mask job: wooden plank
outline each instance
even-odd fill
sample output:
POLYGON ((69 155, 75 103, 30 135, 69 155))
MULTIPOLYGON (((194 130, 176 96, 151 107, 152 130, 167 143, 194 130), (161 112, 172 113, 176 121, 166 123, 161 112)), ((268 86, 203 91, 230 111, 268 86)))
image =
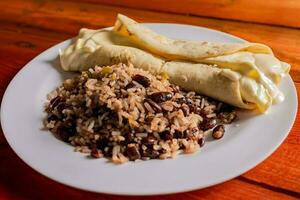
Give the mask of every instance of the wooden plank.
MULTIPOLYGON (((189 17, 176 15, 151 12, 145 12, 132 9, 120 9, 112 7, 82 3, 77 4, 69 2, 44 1, 40 4, 30 0, 25 2, 20 6, 19 1, 13 1, 8 10, 4 10, 0 15, 0 37, 4 44, 0 46, 0 72, 1 76, 0 81, 0 94, 2 95, 7 84, 17 71, 27 62, 41 51, 60 41, 77 34, 78 29, 85 26, 93 28, 108 26, 114 23, 115 14, 120 11, 127 13, 131 16, 145 22, 153 21, 158 22, 168 22, 187 23, 209 27, 225 31, 245 38, 254 41, 263 42, 272 46, 276 53, 281 58, 287 58, 294 63, 292 73, 294 79, 299 81, 299 50, 299 30, 285 28, 226 21, 194 17, 189 17), (99 17, 99 13, 105 17, 99 17)), ((300 123, 298 117, 293 130, 283 145, 266 161, 255 169, 246 174, 244 177, 250 180, 249 184, 259 188, 255 183, 263 183, 276 189, 287 191, 287 196, 290 190, 299 193, 299 172, 297 167, 300 163, 298 154, 300 141, 299 137, 300 123)), ((207 189, 205 193, 218 192, 215 190, 207 189)), ((206 196, 203 192, 195 194, 206 196)), ((238 180, 237 185, 245 180, 238 180)), ((5 140, 1 137, 0 144, 5 140)), ((0 187, 8 187, 4 184, 0 187)), ((234 192, 234 188, 228 191, 234 192)), ((298 92, 300 87, 297 83, 298 92)), ((74 195, 78 198, 83 196, 74 195)), ((171 199, 177 198, 174 195, 171 199)), ((16 178, 12 180, 17 182, 16 178)), ((44 187, 48 187, 47 183, 44 187)))
MULTIPOLYGON (((101 200, 107 199, 116 200, 122 198, 119 196, 106 195, 86 192, 61 185, 39 174, 33 170, 18 158, 12 150, 8 146, 8 144, 2 144, 0 147, 0 157, 1 161, 0 170, 0 192, 2 199, 4 196, 10 199, 58 199, 56 200, 65 199, 96 199, 101 200)), ((296 199, 295 193, 289 194, 271 190, 252 183, 237 179, 236 179, 202 190, 197 190, 192 192, 173 195, 168 195, 149 197, 126 197, 126 199, 138 200, 139 199, 150 199, 154 200, 163 199, 167 200, 184 199, 196 200, 207 199, 245 199, 247 200, 268 198, 269 199, 296 199)))
POLYGON ((116 1, 106 0, 80 0, 86 2, 91 2, 97 4, 105 4, 139 9, 159 11, 173 13, 178 13, 186 15, 190 15, 211 17, 225 19, 239 20, 249 22, 253 22, 286 26, 295 27, 300 27, 299 13, 300 11, 300 5, 298 0, 287 0, 283 1, 273 0, 267 2, 259 0, 241 0, 237 1, 225 0, 191 0, 187 1, 173 0, 153 0, 149 1, 129 0, 120 0, 116 1))
MULTIPOLYGON (((55 32, 48 30, 41 29, 37 27, 33 27, 10 22, 6 21, 1 23, 1 16, 0 18, 1 29, 0 32, 0 37, 2 40, 0 48, 0 72, 1 76, 0 83, 0 89, 5 89, 10 81, 13 77, 22 67, 39 54, 43 51, 52 46, 68 38, 72 37, 70 34, 55 32)), ((2 93, 0 93, 0 101, 2 97, 2 93)))
MULTIPOLYGON (((44 31, 45 40, 50 37, 56 37, 54 32, 66 35, 76 35, 78 31, 81 27, 98 28, 110 26, 114 23, 116 14, 120 12, 125 13, 141 22, 166 22, 190 24, 212 28, 236 35, 252 42, 260 42, 269 45, 274 51, 277 56, 281 59, 292 64, 292 74, 295 81, 300 81, 300 30, 281 27, 274 27, 270 26, 229 21, 176 15, 161 13, 149 12, 125 8, 118 8, 100 5, 95 5, 87 3, 81 3, 63 2, 46 0, 38 3, 33 0, 24 1, 16 0, 12 0, 13 3, 7 5, 3 2, 0 2, 0 6, 8 8, 1 13, 0 23, 5 25, 10 23, 21 24, 25 27, 38 28, 40 33, 44 31), (45 35, 45 31, 50 33, 45 35)), ((16 30, 11 27, 4 31, 16 30)), ((23 29, 19 25, 16 29, 23 29)), ((29 34, 37 34, 35 33, 29 31, 29 34)), ((17 38, 20 39, 21 35, 17 38)), ((3 34, 7 34, 5 31, 3 34)))

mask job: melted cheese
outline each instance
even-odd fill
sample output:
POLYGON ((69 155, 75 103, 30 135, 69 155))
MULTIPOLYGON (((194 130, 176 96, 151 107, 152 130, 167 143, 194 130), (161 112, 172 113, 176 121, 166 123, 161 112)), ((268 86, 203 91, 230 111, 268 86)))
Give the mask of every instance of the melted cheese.
MULTIPOLYGON (((282 102, 284 100, 284 96, 277 86, 282 78, 289 72, 290 65, 280 61, 271 54, 266 54, 254 53, 243 51, 241 51, 228 55, 206 58, 201 61, 202 63, 213 64, 220 68, 230 69, 240 75, 239 80, 242 99, 246 102, 248 102, 256 104, 260 111, 264 112, 273 104, 282 102)), ((80 71, 85 64, 85 59, 101 45, 109 44, 134 47, 138 47, 125 37, 122 37, 110 31, 83 29, 81 29, 78 37, 74 45, 68 46, 65 50, 60 52, 61 63, 64 70, 73 71, 80 71)))
POLYGON ((270 104, 274 104, 282 102, 284 100, 284 96, 282 92, 278 89, 277 85, 284 76, 289 72, 290 66, 286 63, 280 61, 272 55, 268 54, 260 54, 248 52, 238 52, 228 55, 215 57, 204 59, 203 62, 209 64, 216 64, 218 67, 230 69, 242 75, 242 78, 240 79, 241 89, 242 96, 246 101, 258 104, 259 109, 262 111, 266 110, 270 104), (254 86, 255 85, 253 81, 259 83, 260 87, 254 86), (264 93, 263 90, 266 90, 269 95, 261 95, 264 93))

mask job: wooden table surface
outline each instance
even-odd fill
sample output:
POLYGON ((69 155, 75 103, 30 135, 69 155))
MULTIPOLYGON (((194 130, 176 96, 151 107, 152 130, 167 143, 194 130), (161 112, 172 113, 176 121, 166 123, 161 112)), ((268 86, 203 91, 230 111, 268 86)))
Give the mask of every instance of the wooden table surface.
MULTIPOLYGON (((300 0, 275 1, 245 0, 188 0, 184 1, 176 0, 150 0, 146 1, 130 0, 121 0, 117 1, 105 0, 64 1, 50 0, 11 0, 9 1, 0 1, 0 100, 10 81, 14 76, 25 64, 44 50, 59 42, 77 35, 79 29, 83 27, 94 28, 101 28, 113 25, 117 13, 123 13, 141 22, 169 22, 196 25, 211 28, 232 34, 250 41, 263 43, 269 45, 281 60, 288 62, 292 65, 291 74, 299 95, 300 83, 300 0)), ((110 199, 114 200, 126 198, 131 199, 208 199, 300 199, 300 118, 298 114, 292 130, 287 138, 283 143, 270 157, 250 171, 230 181, 205 189, 180 194, 149 197, 125 197, 92 193, 71 188, 52 181, 36 172, 19 159, 7 143, 0 129, 0 199, 110 199)))

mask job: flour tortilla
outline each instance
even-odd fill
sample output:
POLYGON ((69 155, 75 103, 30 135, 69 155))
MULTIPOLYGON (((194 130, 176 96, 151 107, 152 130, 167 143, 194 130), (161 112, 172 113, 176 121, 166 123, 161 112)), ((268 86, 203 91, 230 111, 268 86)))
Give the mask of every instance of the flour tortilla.
MULTIPOLYGON (((64 70, 69 71, 84 71, 96 65, 102 66, 115 64, 120 62, 125 63, 131 63, 136 67, 141 68, 150 72, 153 74, 159 74, 165 71, 169 76, 171 82, 176 84, 186 90, 191 90, 211 97, 238 107, 248 109, 253 109, 257 106, 257 102, 254 101, 250 104, 246 99, 242 99, 240 82, 239 81, 240 75, 237 73, 227 69, 221 69, 205 64, 198 64, 182 61, 169 61, 140 49, 134 47, 124 46, 131 43, 124 38, 110 31, 95 31, 86 29, 81 31, 75 43, 71 45, 61 52, 60 55, 61 64, 64 70), (96 34, 97 34, 97 40, 88 38, 96 34)), ((263 107, 268 106, 269 105, 263 105, 263 107)))
POLYGON ((156 33, 149 29, 144 25, 140 24, 124 15, 118 14, 113 30, 114 31, 130 39, 130 41, 139 47, 152 53, 170 60, 185 60, 197 62, 201 62, 205 58, 213 57, 230 54, 241 51, 245 51, 255 53, 273 54, 271 49, 267 46, 262 44, 254 43, 221 43, 201 41, 192 41, 174 40, 166 37, 162 35, 156 33))
POLYGON ((268 109, 272 102, 264 88, 260 89, 260 94, 256 96, 257 88, 261 88, 260 84, 252 81, 251 85, 245 85, 250 81, 244 81, 240 74, 229 69, 223 69, 215 67, 212 65, 195 63, 184 61, 170 61, 158 56, 154 55, 136 47, 127 37, 117 34, 112 31, 102 30, 94 30, 82 29, 76 41, 64 50, 60 52, 60 59, 62 68, 67 71, 84 71, 96 65, 102 66, 120 63, 131 63, 136 67, 141 68, 155 74, 159 74, 165 71, 169 76, 171 82, 178 85, 182 88, 189 91, 194 91, 244 109, 253 109, 258 108, 262 113, 268 109), (266 101, 256 98, 260 95, 265 97, 266 101), (256 95, 246 95, 249 92, 256 95))
POLYGON ((159 73, 158 71, 165 61, 160 58, 137 48, 125 37, 119 35, 109 30, 93 30, 84 28, 80 30, 79 34, 75 42, 62 51, 60 51, 60 60, 62 68, 66 71, 82 71, 87 70, 91 67, 97 65, 101 66, 115 64, 122 62, 123 63, 135 63, 135 64, 143 67, 144 69, 154 73, 159 73))

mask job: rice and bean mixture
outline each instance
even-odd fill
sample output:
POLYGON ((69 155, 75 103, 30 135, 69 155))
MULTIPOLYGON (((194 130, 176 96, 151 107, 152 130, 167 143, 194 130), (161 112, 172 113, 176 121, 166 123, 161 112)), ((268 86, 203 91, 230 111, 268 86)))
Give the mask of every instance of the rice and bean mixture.
POLYGON ((191 92, 184 92, 177 86, 170 84, 165 73, 155 76, 143 70, 135 68, 131 65, 119 64, 111 66, 96 67, 73 78, 65 80, 61 86, 51 93, 45 110, 47 114, 44 126, 58 137, 74 146, 76 151, 86 153, 95 158, 108 157, 113 163, 122 163, 139 159, 143 160, 172 158, 181 152, 186 153, 193 153, 204 145, 207 133, 212 133, 213 138, 220 139, 225 134, 224 124, 230 123, 237 117, 233 107, 228 105, 191 92))

